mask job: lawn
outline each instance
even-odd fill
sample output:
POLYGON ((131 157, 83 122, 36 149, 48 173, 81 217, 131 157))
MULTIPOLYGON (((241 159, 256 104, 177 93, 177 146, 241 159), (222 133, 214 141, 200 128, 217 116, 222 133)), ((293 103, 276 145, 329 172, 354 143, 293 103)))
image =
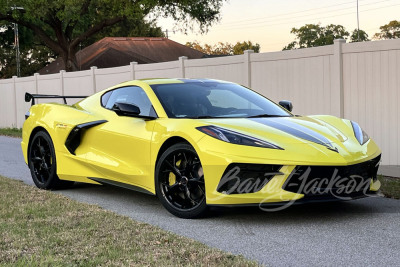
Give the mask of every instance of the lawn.
POLYGON ((22 138, 22 129, 18 128, 0 128, 0 135, 14 137, 22 138))
POLYGON ((379 175, 381 176, 378 177, 381 182, 381 192, 386 196, 384 197, 400 199, 400 178, 388 177, 379 175))
POLYGON ((134 221, 130 218, 118 215, 94 205, 84 204, 54 193, 42 190, 26 185, 21 182, 5 178, 0 176, 0 265, 19 266, 92 266, 96 265, 113 266, 257 266, 257 264, 242 257, 229 254, 206 246, 198 242, 163 230, 151 225, 134 221))

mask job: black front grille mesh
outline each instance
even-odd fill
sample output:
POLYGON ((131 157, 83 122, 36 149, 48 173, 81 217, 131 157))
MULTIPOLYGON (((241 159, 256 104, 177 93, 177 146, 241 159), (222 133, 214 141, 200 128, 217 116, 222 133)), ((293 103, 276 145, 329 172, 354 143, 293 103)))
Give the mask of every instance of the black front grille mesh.
POLYGON ((347 194, 364 191, 369 189, 371 179, 376 180, 377 178, 377 173, 381 156, 379 156, 371 160, 357 164, 345 166, 297 166, 293 171, 283 186, 283 189, 291 192, 303 194, 307 196, 330 194, 340 195, 341 194, 347 194))
POLYGON ((279 170, 281 169, 282 165, 254 164, 231 163, 227 168, 224 173, 222 178, 219 183, 217 190, 218 192, 226 194, 235 194, 254 193, 260 191, 275 175, 280 174, 279 170))

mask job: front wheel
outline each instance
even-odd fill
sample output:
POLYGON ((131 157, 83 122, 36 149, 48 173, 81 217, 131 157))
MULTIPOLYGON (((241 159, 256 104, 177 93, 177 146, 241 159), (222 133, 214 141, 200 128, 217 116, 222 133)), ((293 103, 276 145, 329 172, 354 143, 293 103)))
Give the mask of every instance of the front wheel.
POLYGON ((71 186, 74 182, 66 181, 61 181, 58 177, 56 173, 56 156, 54 146, 50 136, 47 132, 43 131, 38 131, 33 137, 30 143, 28 153, 28 160, 32 178, 35 184, 38 188, 45 189, 53 189, 67 187, 71 186))
POLYGON ((170 147, 163 153, 158 162, 156 168, 156 177, 155 182, 157 195, 164 207, 171 213, 176 216, 183 218, 197 218, 205 215, 207 211, 205 192, 205 184, 203 170, 199 157, 193 147, 185 143, 179 143, 170 147))

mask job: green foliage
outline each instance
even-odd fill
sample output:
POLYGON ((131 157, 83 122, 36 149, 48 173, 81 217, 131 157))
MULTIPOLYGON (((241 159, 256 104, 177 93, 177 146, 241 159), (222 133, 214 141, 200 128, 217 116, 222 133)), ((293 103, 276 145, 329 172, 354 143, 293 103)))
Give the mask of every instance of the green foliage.
POLYGON ((238 55, 243 54, 245 50, 254 50, 255 53, 259 53, 260 49, 260 45, 257 43, 254 44, 250 41, 237 42, 235 45, 231 44, 227 42, 226 43, 220 42, 214 45, 205 44, 203 45, 197 41, 193 41, 195 42, 187 42, 186 45, 187 46, 202 52, 209 55, 238 55))
POLYGON ((301 48, 314 47, 328 45, 333 44, 334 39, 346 39, 350 34, 345 29, 342 25, 330 24, 324 27, 317 24, 307 24, 299 28, 292 28, 291 33, 296 35, 296 40, 290 43, 282 49, 284 50, 288 50, 301 48))
POLYGON ((358 32, 358 29, 354 29, 350 37, 350 42, 361 42, 370 41, 368 37, 368 34, 364 31, 360 29, 358 32))
POLYGON ((21 138, 22 136, 22 129, 20 128, 0 128, 0 135, 12 137, 17 137, 21 138))
POLYGON ((237 42, 233 47, 233 54, 236 55, 243 54, 245 50, 252 50, 256 53, 259 53, 260 51, 260 45, 257 43, 254 44, 250 41, 246 42, 246 41, 242 42, 237 42))
POLYGON ((206 31, 211 24, 219 19, 219 13, 223 0, 165 0, 161 1, 151 0, 30 0, 10 0, 0 2, 0 21, 15 22, 33 31, 36 36, 50 49, 64 60, 67 71, 77 70, 76 54, 79 44, 99 33, 103 29, 119 23, 121 28, 127 25, 132 26, 134 21, 143 21, 146 16, 152 15, 157 16, 172 17, 184 30, 193 29, 196 22, 201 32, 206 31), (12 9, 13 6, 24 8, 22 9, 12 9))
POLYGON ((394 20, 380 27, 381 32, 379 33, 375 33, 374 38, 375 39, 395 39, 400 38, 400 21, 394 20))
MULTIPOLYGON (((20 56, 20 64, 21 76, 27 76, 32 75, 50 62, 53 57, 53 53, 47 47, 40 45, 40 41, 29 28, 20 27, 19 30, 20 56)), ((9 25, 0 25, 0 48, 2 52, 0 55, 0 78, 10 78, 16 74, 16 50, 14 44, 14 29, 12 25, 8 24, 9 25)))

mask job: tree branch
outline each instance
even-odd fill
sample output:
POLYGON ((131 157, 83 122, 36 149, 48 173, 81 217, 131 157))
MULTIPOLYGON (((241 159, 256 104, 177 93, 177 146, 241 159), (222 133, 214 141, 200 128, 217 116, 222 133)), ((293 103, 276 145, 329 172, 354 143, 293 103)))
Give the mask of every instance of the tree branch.
MULTIPOLYGON (((79 20, 72 20, 74 21, 69 21, 69 22, 65 30, 65 34, 68 39, 71 39, 72 37, 73 30, 75 27, 78 21, 79 20)), ((88 9, 91 2, 91 0, 86 0, 83 4, 81 8, 80 14, 80 18, 81 17, 88 12, 88 9)))
POLYGON ((125 17, 114 17, 116 18, 106 19, 90 28, 85 32, 73 40, 72 39, 70 48, 75 48, 80 42, 91 36, 95 34, 101 30, 105 27, 113 25, 125 19, 125 17))
POLYGON ((0 20, 4 20, 10 22, 19 24, 30 29, 36 33, 50 49, 59 54, 61 54, 63 51, 58 43, 50 38, 40 27, 34 24, 24 21, 17 19, 16 19, 10 15, 0 14, 0 20))

